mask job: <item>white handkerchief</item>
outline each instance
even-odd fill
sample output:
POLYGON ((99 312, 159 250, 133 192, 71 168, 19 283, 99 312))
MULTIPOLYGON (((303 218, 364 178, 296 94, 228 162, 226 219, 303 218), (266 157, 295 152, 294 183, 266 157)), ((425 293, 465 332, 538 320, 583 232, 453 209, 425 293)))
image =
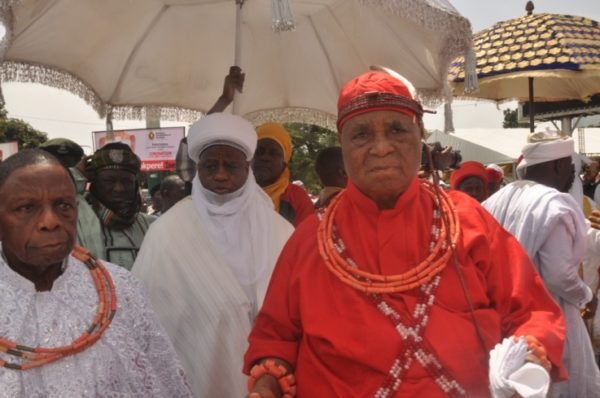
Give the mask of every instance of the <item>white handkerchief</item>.
POLYGON ((522 398, 545 398, 549 390, 550 379, 548 372, 540 365, 532 363, 526 363, 510 375, 508 382, 522 398))
POLYGON ((503 339, 502 344, 497 344, 494 349, 490 352, 489 369, 490 390, 494 398, 509 398, 516 392, 526 398, 542 398, 546 396, 550 382, 550 378, 545 369, 538 365, 525 362, 525 358, 528 352, 528 347, 523 337, 516 341, 512 337, 503 339))

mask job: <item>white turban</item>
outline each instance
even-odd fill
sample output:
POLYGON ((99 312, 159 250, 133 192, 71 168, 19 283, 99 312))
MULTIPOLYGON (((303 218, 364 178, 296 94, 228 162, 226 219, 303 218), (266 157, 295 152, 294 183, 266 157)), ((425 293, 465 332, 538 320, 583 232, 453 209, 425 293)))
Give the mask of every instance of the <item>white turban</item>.
POLYGON ((526 167, 571 156, 575 153, 574 148, 574 142, 572 138, 564 136, 558 131, 548 131, 531 133, 528 137, 528 143, 523 147, 522 152, 523 159, 518 164, 516 172, 519 179, 523 179, 523 172, 526 167))
POLYGON ((188 154, 191 159, 197 162, 202 152, 210 146, 219 145, 227 145, 235 148, 243 152, 246 156, 246 160, 251 160, 255 151, 257 142, 257 137, 256 132, 252 124, 242 117, 225 113, 214 113, 203 117, 192 125, 189 130, 187 139, 188 145, 188 154))

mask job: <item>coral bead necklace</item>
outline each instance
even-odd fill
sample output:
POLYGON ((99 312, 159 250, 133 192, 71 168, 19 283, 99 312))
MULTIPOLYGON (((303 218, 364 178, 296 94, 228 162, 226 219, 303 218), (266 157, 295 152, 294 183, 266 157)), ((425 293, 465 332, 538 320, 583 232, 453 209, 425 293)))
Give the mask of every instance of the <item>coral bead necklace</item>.
POLYGON ((406 272, 398 275, 385 275, 373 274, 360 269, 349 258, 345 258, 339 253, 345 251, 340 249, 341 241, 338 237, 334 222, 336 212, 340 201, 345 196, 343 191, 334 198, 325 212, 320 223, 317 236, 320 254, 329 270, 343 282, 358 290, 368 293, 393 293, 402 292, 416 288, 428 282, 444 269, 451 257, 459 235, 459 220, 454 207, 447 194, 440 189, 425 181, 420 182, 432 199, 434 207, 433 211, 432 238, 430 246, 430 255, 424 260, 406 272), (443 222, 442 214, 448 215, 447 222, 443 222), (450 245, 445 244, 450 235, 450 245))
POLYGON ((38 367, 58 360, 67 356, 73 355, 83 351, 97 342, 110 324, 117 310, 117 301, 115 287, 109 273, 100 262, 92 257, 88 251, 76 245, 72 253, 73 256, 84 263, 88 268, 94 281, 99 300, 96 314, 90 326, 76 339, 70 344, 65 346, 49 348, 45 347, 31 347, 14 342, 4 338, 0 337, 0 351, 21 359, 17 362, 9 362, 0 358, 0 367, 17 370, 26 370, 38 367))

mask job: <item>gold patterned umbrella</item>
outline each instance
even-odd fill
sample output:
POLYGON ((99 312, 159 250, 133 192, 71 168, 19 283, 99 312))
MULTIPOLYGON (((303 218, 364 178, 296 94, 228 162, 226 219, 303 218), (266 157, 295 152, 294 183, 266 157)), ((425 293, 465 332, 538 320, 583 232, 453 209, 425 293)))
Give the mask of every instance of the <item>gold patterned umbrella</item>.
MULTIPOLYGON (((597 21, 577 16, 541 13, 532 15, 533 5, 528 4, 528 15, 523 17, 500 22, 474 35, 474 44, 477 60, 477 73, 479 81, 479 91, 465 95, 471 98, 483 98, 498 101, 515 100, 537 102, 571 100, 588 100, 592 95, 600 93, 600 26, 597 21)), ((459 97, 463 91, 464 73, 464 57, 458 57, 452 63, 450 69, 450 78, 454 86, 454 94, 459 97)), ((533 106, 530 122, 533 129, 533 106)))

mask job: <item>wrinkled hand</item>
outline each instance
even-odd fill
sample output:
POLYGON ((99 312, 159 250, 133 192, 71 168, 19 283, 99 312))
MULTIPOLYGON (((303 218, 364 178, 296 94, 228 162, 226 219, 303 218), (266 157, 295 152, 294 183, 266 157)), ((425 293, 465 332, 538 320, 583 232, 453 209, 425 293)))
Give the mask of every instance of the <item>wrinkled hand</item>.
POLYGON ((597 308, 598 303, 598 299, 596 295, 594 295, 592 299, 586 306, 582 311, 582 315, 583 319, 592 319, 595 315, 597 308))
POLYGON ((592 228, 599 229, 600 231, 600 210, 593 210, 591 214, 588 218, 589 222, 590 221, 592 228))
POLYGON ((268 375, 264 375, 258 379, 253 389, 247 397, 248 398, 280 398, 282 395, 277 379, 275 377, 268 375))
MULTIPOLYGON (((534 336, 528 335, 524 336, 530 352, 525 358, 526 362, 531 362, 539 365, 543 367, 546 371, 550 372, 552 367, 552 363, 548 360, 546 348, 534 336)), ((516 335, 514 338, 517 339, 516 335)))
POLYGON ((224 80, 224 85, 223 89, 222 98, 230 102, 233 101, 234 96, 236 89, 240 94, 243 90, 243 88, 245 77, 245 73, 243 73, 240 67, 236 66, 231 66, 228 74, 224 80))

